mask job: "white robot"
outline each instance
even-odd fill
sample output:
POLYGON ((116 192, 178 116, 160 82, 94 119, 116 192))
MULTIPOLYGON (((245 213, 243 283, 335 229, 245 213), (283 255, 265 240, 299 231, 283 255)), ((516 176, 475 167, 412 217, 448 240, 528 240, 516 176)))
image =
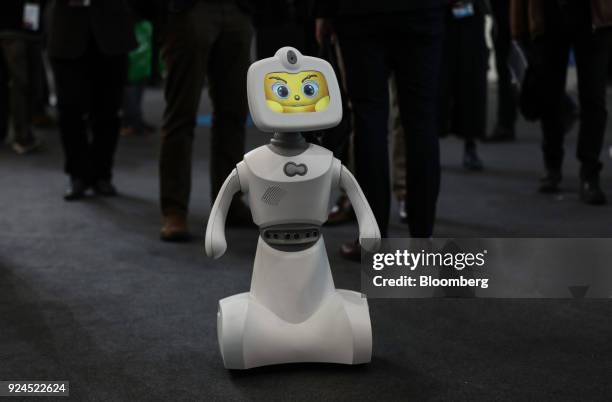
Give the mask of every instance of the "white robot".
POLYGON ((217 320, 219 344, 225 367, 229 369, 246 369, 259 366, 297 362, 324 362, 348 364, 368 363, 371 359, 372 335, 367 299, 358 292, 335 289, 320 227, 327 219, 332 189, 341 188, 347 193, 357 216, 361 246, 373 252, 380 245, 380 233, 370 206, 354 177, 329 150, 306 142, 299 132, 322 129, 337 125, 343 116, 338 81, 330 64, 323 60, 302 55, 295 48, 285 47, 277 51, 274 57, 259 61, 250 66, 248 73, 248 102, 255 125, 263 131, 275 132, 271 142, 246 154, 225 181, 212 208, 205 235, 205 248, 208 256, 220 258, 226 250, 225 221, 230 204, 235 194, 240 191, 248 196, 253 221, 260 229, 250 291, 220 300, 217 320))

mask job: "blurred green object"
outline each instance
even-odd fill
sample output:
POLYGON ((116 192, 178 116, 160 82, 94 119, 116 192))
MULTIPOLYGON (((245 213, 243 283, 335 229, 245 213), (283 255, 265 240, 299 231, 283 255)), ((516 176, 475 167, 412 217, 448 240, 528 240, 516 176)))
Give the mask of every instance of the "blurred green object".
POLYGON ((138 45, 138 47, 129 53, 128 76, 128 82, 132 84, 139 83, 149 79, 151 77, 152 69, 152 49, 153 31, 152 24, 147 21, 142 21, 135 24, 135 34, 138 45))

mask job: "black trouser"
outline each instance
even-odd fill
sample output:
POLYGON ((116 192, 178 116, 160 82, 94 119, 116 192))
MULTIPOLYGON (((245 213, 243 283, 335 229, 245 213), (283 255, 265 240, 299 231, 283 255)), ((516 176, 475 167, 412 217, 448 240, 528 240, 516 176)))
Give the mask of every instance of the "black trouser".
POLYGON ((31 100, 33 93, 32 77, 33 79, 31 64, 28 54, 34 44, 33 40, 16 35, 13 37, 7 37, 0 39, 0 51, 4 54, 6 70, 10 83, 9 87, 10 113, 12 124, 14 131, 14 142, 26 146, 30 145, 36 140, 31 129, 31 100))
POLYGON ((0 143, 4 141, 7 135, 8 131, 9 109, 9 82, 8 71, 5 62, 4 55, 0 51, 0 143))
POLYGON ((475 147, 475 138, 484 138, 486 125, 487 72, 488 62, 488 49, 486 44, 484 28, 485 22, 484 15, 477 11, 475 15, 458 19, 454 17, 449 9, 446 18, 446 33, 444 41, 444 52, 441 72, 440 111, 439 119, 440 123, 439 129, 442 136, 451 132, 466 140, 466 147, 471 148, 475 147))
POLYGON ((126 75, 127 58, 125 54, 117 55, 104 55, 97 47, 92 37, 88 48, 84 54, 75 59, 66 59, 52 58, 51 61, 55 77, 58 101, 59 124, 65 157, 65 171, 69 176, 90 182, 111 179, 113 160, 119 133, 119 112, 126 75), (88 124, 91 131, 91 141, 87 132, 88 124))
POLYGON ((564 127, 562 117, 562 100, 564 96, 569 52, 572 47, 575 53, 578 83, 580 110, 580 129, 578 138, 577 157, 581 163, 580 178, 587 180, 597 178, 602 165, 599 158, 602 147, 607 117, 606 102, 606 78, 610 49, 611 28, 606 28, 593 31, 589 3, 576 0, 570 2, 567 10, 560 9, 556 1, 546 2, 547 32, 534 40, 534 55, 541 71, 543 101, 541 123, 543 134, 543 142, 542 147, 546 169, 560 171, 564 154, 563 147, 564 127))
POLYGON ((291 46, 297 48, 302 54, 316 56, 315 44, 311 43, 307 38, 314 37, 311 27, 310 21, 290 21, 290 23, 278 24, 273 22, 267 23, 262 23, 255 26, 256 32, 256 53, 258 59, 273 57, 277 50, 284 46, 291 46))
POLYGON ((497 81, 498 93, 497 116, 497 124, 504 128, 514 130, 517 114, 517 101, 512 84, 512 78, 508 62, 511 46, 510 9, 509 0, 494 0, 490 2, 493 15, 493 25, 492 36, 495 53, 495 62, 498 79, 497 81))
POLYGON ((354 121, 354 135, 356 175, 371 206, 383 236, 387 234, 390 204, 390 185, 388 139, 389 95, 388 80, 391 70, 395 73, 402 124, 405 131, 407 210, 410 233, 414 237, 428 237, 432 235, 440 180, 439 149, 436 121, 438 102, 438 84, 444 24, 442 7, 400 14, 343 18, 334 22, 344 60, 348 95, 353 105, 354 121))
POLYGON ((167 25, 161 52, 167 68, 167 77, 165 89, 166 107, 163 118, 160 169, 161 210, 164 215, 172 213, 187 214, 191 187, 192 151, 195 123, 204 81, 208 76, 209 92, 213 108, 210 159, 211 191, 211 203, 215 199, 225 179, 243 157, 247 111, 246 75, 248 68, 252 32, 249 17, 232 3, 198 1, 187 11, 170 15, 167 25))

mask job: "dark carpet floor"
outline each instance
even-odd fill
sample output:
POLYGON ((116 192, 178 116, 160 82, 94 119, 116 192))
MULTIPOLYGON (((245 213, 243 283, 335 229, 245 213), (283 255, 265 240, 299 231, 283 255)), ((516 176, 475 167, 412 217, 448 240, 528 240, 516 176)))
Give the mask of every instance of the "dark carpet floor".
MULTIPOLYGON (((103 401, 126 400, 517 400, 612 400, 612 302, 605 300, 516 301, 435 299, 429 300, 370 300, 374 339, 373 363, 357 367, 312 364, 277 366, 235 373, 224 370, 217 345, 215 316, 218 298, 248 290, 257 233, 254 229, 228 230, 229 248, 223 259, 213 261, 205 257, 201 238, 209 209, 208 158, 209 129, 201 126, 196 136, 191 225, 198 238, 191 244, 164 244, 158 240, 159 225, 157 164, 158 136, 120 139, 115 180, 122 196, 112 199, 92 198, 68 205, 60 198, 66 181, 61 171, 61 153, 56 131, 41 132, 48 144, 44 153, 25 157, 14 156, 5 146, 0 153, 0 379, 70 380, 72 399, 103 401)), ((460 236, 510 235, 612 236, 612 207, 589 208, 577 203, 577 166, 574 160, 575 132, 568 137, 565 192, 557 196, 541 196, 535 192, 541 167, 538 127, 521 123, 518 143, 480 147, 487 168, 482 174, 465 173, 460 166, 462 144, 452 137, 443 141, 444 172, 437 234, 460 236)), ((341 260, 337 253, 340 243, 357 235, 355 226, 324 229, 336 286, 359 290, 359 265, 341 260)), ((146 96, 146 116, 158 125, 162 102, 159 91, 151 91, 146 96)), ((612 197, 612 164, 608 155, 609 135, 605 153, 604 186, 612 197)), ((267 136, 249 129, 249 148, 267 141, 267 136)), ((407 236, 407 231, 393 215, 392 235, 407 236)), ((201 112, 209 111, 205 101, 201 112)))

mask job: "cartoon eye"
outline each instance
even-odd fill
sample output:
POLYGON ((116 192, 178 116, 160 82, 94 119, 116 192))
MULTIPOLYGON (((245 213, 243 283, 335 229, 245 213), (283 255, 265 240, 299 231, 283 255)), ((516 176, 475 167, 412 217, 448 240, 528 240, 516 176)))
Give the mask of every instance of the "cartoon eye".
POLYGON ((289 90, 285 83, 277 82, 272 85, 272 92, 278 97, 282 99, 284 99, 288 98, 289 94, 289 90))
POLYGON ((308 80, 310 81, 305 81, 302 85, 302 91, 304 95, 310 98, 314 97, 318 94, 319 88, 318 84, 316 82, 312 81, 308 80))

